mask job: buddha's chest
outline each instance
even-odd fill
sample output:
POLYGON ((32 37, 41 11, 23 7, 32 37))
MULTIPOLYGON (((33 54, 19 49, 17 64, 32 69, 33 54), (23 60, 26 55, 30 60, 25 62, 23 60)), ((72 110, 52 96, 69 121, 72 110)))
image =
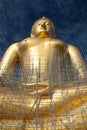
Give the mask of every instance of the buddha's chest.
POLYGON ((66 61, 65 63, 64 60, 65 58, 63 57, 61 52, 56 48, 52 48, 51 46, 40 45, 42 46, 39 45, 39 46, 32 47, 26 51, 22 57, 23 61, 23 75, 28 81, 32 79, 36 81, 37 75, 39 75, 39 79, 42 81, 45 80, 49 80, 49 79, 55 82, 55 83, 59 81, 60 79, 62 80, 66 78, 65 77, 64 73, 66 73, 68 62, 66 61), (60 78, 62 77, 62 79, 60 78))
POLYGON ((39 44, 38 46, 32 47, 26 50, 22 57, 23 61, 23 65, 26 66, 31 69, 32 67, 35 71, 35 69, 42 69, 42 71, 46 69, 48 67, 53 67, 51 68, 57 67, 56 64, 58 65, 59 64, 60 66, 60 63, 63 57, 62 58, 61 54, 57 48, 52 48, 52 47, 48 45, 42 44, 41 45, 39 44))
POLYGON ((36 73, 36 71, 39 71, 40 73, 47 72, 48 65, 49 59, 49 52, 47 48, 48 47, 42 46, 35 46, 37 47, 33 47, 27 50, 22 58, 23 58, 23 64, 25 69, 26 67, 27 71, 31 72, 29 71, 33 71, 33 73, 36 73))

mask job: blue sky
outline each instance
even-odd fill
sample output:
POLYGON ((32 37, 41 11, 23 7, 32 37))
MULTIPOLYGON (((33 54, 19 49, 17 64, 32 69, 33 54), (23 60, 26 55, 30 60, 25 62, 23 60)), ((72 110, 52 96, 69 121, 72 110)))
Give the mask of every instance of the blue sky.
POLYGON ((43 16, 45 16, 51 19, 54 23, 56 28, 57 38, 62 40, 68 43, 72 44, 76 46, 80 49, 83 48, 84 52, 85 56, 86 55, 87 49, 87 0, 0 0, 0 56, 1 58, 3 54, 8 46, 15 42, 17 42, 29 36, 33 22, 37 19, 43 16))

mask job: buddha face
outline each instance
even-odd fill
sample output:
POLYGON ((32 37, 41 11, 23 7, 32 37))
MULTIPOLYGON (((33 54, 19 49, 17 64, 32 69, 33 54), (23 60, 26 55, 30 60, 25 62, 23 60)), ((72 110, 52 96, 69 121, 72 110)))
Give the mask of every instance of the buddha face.
POLYGON ((53 23, 48 19, 44 17, 42 17, 42 18, 36 21, 33 25, 31 33, 31 37, 37 37, 41 34, 39 33, 45 32, 48 36, 49 37, 55 37, 55 31, 53 23))

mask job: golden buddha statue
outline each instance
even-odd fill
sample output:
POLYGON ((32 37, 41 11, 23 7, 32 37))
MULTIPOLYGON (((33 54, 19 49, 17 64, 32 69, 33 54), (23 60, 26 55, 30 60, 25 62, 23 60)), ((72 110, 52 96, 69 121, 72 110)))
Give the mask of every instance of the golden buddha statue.
MULTIPOLYGON (((63 123, 68 122, 67 116, 63 116, 67 111, 71 114, 74 111, 78 111, 78 112, 82 120, 77 121, 76 128, 78 123, 83 122, 82 117, 80 114, 80 107, 85 106, 87 98, 87 85, 85 81, 87 77, 85 64, 79 50, 74 46, 70 44, 67 44, 60 40, 55 38, 56 36, 55 29, 54 25, 51 20, 45 17, 42 17, 33 24, 31 32, 30 37, 23 40, 17 43, 12 44, 7 50, 4 55, 1 61, 0 66, 0 79, 1 83, 0 92, 0 107, 1 105, 0 114, 1 124, 8 124, 9 129, 13 124, 15 130, 15 123, 19 129, 19 124, 20 124, 20 130, 25 129, 33 130, 33 128, 28 128, 28 123, 35 122, 39 125, 38 130, 41 129, 40 123, 42 120, 46 122, 49 121, 49 122, 53 119, 52 116, 54 116, 55 122, 59 123, 62 127, 60 128, 66 129, 63 123), (13 74, 15 70, 16 65, 20 65, 20 74, 18 84, 14 85, 15 80, 12 85, 16 87, 13 89, 9 86, 8 82, 12 82, 13 74), (16 121, 21 122, 18 124, 14 122, 16 121), (65 106, 62 105, 65 104, 65 106)), ((5 129, 5 126, 2 126, 3 130, 5 129)), ((75 119, 78 117, 73 115, 75 119)), ((69 116, 70 120, 73 117, 69 116)), ((45 123, 44 128, 47 127, 45 123)), ((48 130, 51 130, 50 126, 48 130)), ((73 121, 69 122, 72 124, 73 121)))

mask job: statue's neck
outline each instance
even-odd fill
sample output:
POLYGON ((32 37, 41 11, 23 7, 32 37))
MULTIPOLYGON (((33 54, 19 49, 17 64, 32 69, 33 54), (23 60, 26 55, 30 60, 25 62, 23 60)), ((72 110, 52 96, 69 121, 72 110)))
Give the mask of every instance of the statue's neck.
POLYGON ((43 38, 49 37, 47 33, 45 32, 41 32, 38 36, 38 37, 43 38))

